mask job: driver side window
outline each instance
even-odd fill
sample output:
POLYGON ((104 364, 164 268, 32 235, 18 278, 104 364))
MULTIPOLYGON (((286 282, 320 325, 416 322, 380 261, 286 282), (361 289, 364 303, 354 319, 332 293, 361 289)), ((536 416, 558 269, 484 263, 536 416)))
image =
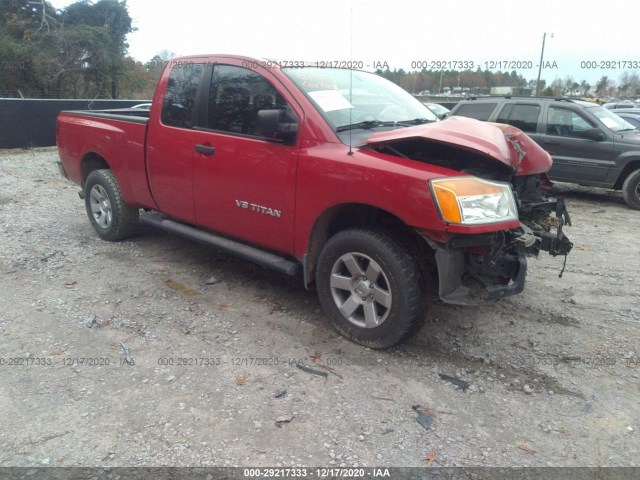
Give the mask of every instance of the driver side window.
POLYGON ((257 129, 258 112, 262 110, 285 110, 292 115, 292 111, 284 99, 270 83, 259 74, 249 69, 228 65, 217 65, 214 69, 209 92, 206 128, 224 132, 254 136, 260 136, 257 129))

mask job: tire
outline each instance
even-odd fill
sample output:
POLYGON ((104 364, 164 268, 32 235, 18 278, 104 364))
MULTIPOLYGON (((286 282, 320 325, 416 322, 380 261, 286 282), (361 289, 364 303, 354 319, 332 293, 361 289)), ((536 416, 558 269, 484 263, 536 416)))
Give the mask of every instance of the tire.
POLYGON ((623 197, 626 203, 633 209, 640 210, 640 168, 630 173, 626 178, 623 184, 622 189, 623 197))
POLYGON ((93 227, 97 233, 102 239, 110 241, 118 241, 129 237, 136 232, 139 219, 139 209, 130 207, 126 205, 119 186, 112 171, 108 169, 93 170, 86 179, 84 190, 85 204, 88 216, 93 227))
POLYGON ((418 263, 401 241, 394 239, 394 235, 382 229, 368 229, 358 228, 341 231, 329 239, 321 252, 316 270, 316 283, 319 299, 324 312, 332 325, 341 335, 358 344, 373 348, 389 348, 419 330, 427 315, 427 304, 425 278, 418 263))

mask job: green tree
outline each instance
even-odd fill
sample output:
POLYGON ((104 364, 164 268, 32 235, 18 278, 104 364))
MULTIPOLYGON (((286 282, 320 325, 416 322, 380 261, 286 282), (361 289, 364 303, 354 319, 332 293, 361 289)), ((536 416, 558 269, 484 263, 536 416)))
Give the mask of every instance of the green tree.
POLYGON ((628 92, 629 96, 636 97, 640 94, 640 77, 637 72, 632 72, 629 77, 629 88, 628 92))
POLYGON ((126 98, 132 98, 150 100, 153 96, 158 77, 148 70, 147 71, 146 65, 128 56, 125 60, 125 65, 124 74, 120 81, 120 95, 126 98))
MULTIPOLYGON (((88 66, 93 70, 92 74, 99 80, 108 78, 111 97, 116 99, 118 95, 118 82, 125 69, 125 60, 128 47, 126 36, 135 30, 132 26, 132 20, 129 15, 126 0, 121 1, 115 0, 100 0, 94 4, 90 4, 87 0, 82 0, 67 7, 62 13, 61 18, 66 28, 91 27, 102 30, 107 36, 99 49, 91 40, 87 44, 92 47, 86 51, 86 60, 89 60, 88 66), (96 68, 101 69, 101 73, 95 72, 96 68)), ((84 33, 88 34, 92 39, 96 39, 96 30, 90 30, 85 29, 84 33)))
POLYGON ((170 59, 176 56, 174 52, 169 51, 165 49, 157 53, 152 59, 145 63, 144 68, 151 74, 155 81, 158 80, 164 68, 170 59))
POLYGON ((556 78, 552 83, 551 81, 550 87, 553 93, 553 96, 561 96, 563 93, 565 89, 565 85, 562 79, 558 78, 556 78))
POLYGON ((582 80, 580 83, 580 88, 583 96, 587 96, 591 87, 591 86, 586 80, 582 80))
POLYGON ((603 97, 608 95, 609 91, 610 83, 608 76, 602 76, 598 81, 596 84, 596 92, 599 97, 603 97))
MULTIPOLYGON (((61 30, 58 35, 62 53, 58 58, 58 68, 55 72, 55 90, 57 94, 67 93, 63 90, 63 80, 68 80, 75 96, 95 96, 107 94, 113 79, 111 75, 111 63, 116 60, 109 56, 104 46, 110 42, 110 38, 107 32, 99 27, 80 24, 72 28, 61 30)), ((112 91, 111 96, 115 98, 112 91)))
POLYGON ((541 94, 543 96, 555 96, 554 89, 550 86, 545 88, 544 88, 541 94))
POLYGON ((46 87, 38 77, 36 71, 38 65, 34 57, 37 50, 33 43, 34 39, 49 37, 58 25, 57 14, 51 5, 43 1, 15 0, 0 0, 0 57, 3 67, 0 71, 0 91, 14 95, 22 91, 26 93, 30 92, 45 93, 46 87))
POLYGON ((57 12, 46 0, 0 0, 0 61, 9 68, 0 69, 0 91, 16 92, 21 91, 42 96, 89 96, 106 95, 116 99, 119 94, 119 82, 126 76, 129 80, 128 86, 135 85, 130 80, 132 75, 147 75, 125 60, 128 46, 126 37, 133 29, 125 0, 100 0, 94 4, 84 0, 75 3, 57 12))

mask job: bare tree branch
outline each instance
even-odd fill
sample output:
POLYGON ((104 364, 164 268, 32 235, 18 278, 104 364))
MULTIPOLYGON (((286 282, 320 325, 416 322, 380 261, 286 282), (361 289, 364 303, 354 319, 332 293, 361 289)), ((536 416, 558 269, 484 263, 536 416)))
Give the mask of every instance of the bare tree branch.
POLYGON ((40 26, 35 33, 36 33, 45 28, 47 29, 47 32, 50 32, 49 20, 54 21, 56 20, 48 14, 46 10, 46 0, 33 0, 28 2, 29 5, 40 6, 42 9, 42 13, 40 26))

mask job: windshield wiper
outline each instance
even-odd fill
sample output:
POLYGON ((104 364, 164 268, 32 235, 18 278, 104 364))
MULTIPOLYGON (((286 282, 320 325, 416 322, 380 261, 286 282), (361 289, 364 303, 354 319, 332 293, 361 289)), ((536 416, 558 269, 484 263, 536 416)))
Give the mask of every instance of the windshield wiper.
POLYGON ((626 129, 621 129, 616 131, 616 133, 625 132, 629 131, 638 130, 635 128, 624 128, 626 129))
POLYGON ((435 121, 436 120, 432 120, 425 118, 417 118, 410 120, 406 120, 395 122, 399 125, 418 125, 435 121))
POLYGON ((416 119, 397 121, 391 121, 369 120, 346 125, 341 126, 336 129, 337 133, 338 132, 355 129, 371 129, 375 127, 386 126, 401 126, 403 127, 433 122, 434 121, 426 118, 414 118, 416 119))
POLYGON ((368 120, 350 124, 344 125, 336 128, 336 132, 340 132, 355 129, 371 129, 375 127, 386 126, 392 126, 401 125, 399 122, 391 121, 368 120))

